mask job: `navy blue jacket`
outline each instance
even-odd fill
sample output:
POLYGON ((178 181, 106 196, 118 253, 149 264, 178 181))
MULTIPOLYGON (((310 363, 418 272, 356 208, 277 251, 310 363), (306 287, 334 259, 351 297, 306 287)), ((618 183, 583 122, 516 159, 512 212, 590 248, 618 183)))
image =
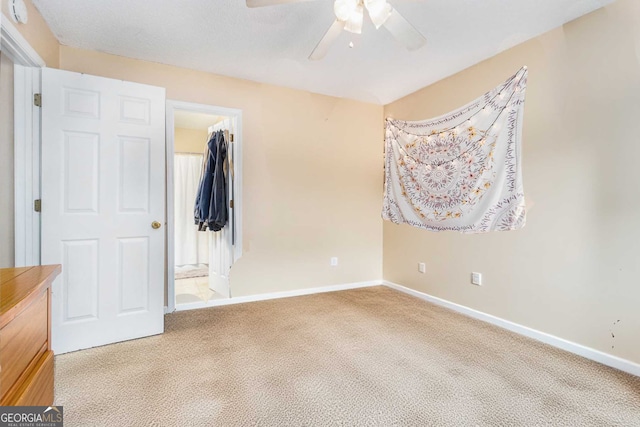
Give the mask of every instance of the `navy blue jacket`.
POLYGON ((194 220, 200 231, 204 231, 208 228, 213 231, 220 231, 226 224, 228 216, 227 205, 227 173, 226 169, 227 145, 223 131, 219 131, 212 134, 207 144, 208 150, 204 172, 197 192, 194 210, 194 220))

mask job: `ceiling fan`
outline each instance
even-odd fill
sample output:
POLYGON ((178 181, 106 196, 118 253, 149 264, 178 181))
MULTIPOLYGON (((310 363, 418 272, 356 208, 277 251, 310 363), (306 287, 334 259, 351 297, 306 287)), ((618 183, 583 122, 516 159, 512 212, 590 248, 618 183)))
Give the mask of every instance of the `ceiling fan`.
MULTIPOLYGON (((423 35, 419 32, 385 0, 334 0, 334 11, 336 19, 319 42, 309 57, 312 60, 318 60, 324 57, 343 29, 356 34, 361 34, 365 8, 372 22, 377 29, 383 26, 401 43, 410 51, 416 50, 424 45, 426 41, 423 35)), ((246 4, 250 8, 302 2, 311 0, 246 0, 246 4)))

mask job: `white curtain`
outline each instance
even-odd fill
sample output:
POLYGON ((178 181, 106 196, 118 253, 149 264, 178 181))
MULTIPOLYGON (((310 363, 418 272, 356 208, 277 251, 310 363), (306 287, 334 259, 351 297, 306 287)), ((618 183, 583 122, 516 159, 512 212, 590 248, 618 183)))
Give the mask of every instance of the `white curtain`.
POLYGON ((175 265, 184 265, 207 264, 209 255, 208 246, 208 233, 198 231, 194 221, 194 206, 202 169, 203 155, 193 154, 175 154, 174 162, 175 242, 175 265))

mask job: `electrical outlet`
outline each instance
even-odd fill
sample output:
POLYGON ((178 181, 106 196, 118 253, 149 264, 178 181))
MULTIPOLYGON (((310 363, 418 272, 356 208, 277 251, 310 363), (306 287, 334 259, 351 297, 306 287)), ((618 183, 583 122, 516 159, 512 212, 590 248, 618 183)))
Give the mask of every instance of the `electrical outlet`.
POLYGON ((481 286, 482 284, 482 277, 481 273, 476 272, 472 272, 471 277, 471 284, 481 286))
POLYGON ((336 257, 332 257, 330 260, 330 265, 333 266, 338 266, 338 258, 336 257))
POLYGON ((419 264, 418 262, 418 271, 421 273, 425 273, 426 269, 426 264, 424 262, 420 262, 419 264))

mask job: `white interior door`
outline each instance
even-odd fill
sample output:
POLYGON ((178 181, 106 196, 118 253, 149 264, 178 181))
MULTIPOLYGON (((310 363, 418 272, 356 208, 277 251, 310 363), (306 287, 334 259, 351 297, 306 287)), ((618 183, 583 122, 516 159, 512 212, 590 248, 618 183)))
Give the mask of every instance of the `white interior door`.
MULTIPOLYGON (((228 201, 227 199, 228 213, 228 221, 225 227, 221 230, 217 232, 212 232, 210 237, 209 288, 223 297, 230 298, 230 288, 229 275, 231 267, 234 261, 234 256, 235 210, 231 201, 234 199, 235 157, 235 146, 231 138, 227 138, 228 152, 227 151, 229 165, 228 172, 227 189, 228 201)), ((235 128, 236 118, 230 118, 228 127, 229 135, 235 134, 235 128)))
POLYGON ((52 344, 54 352, 61 353, 161 333, 164 328, 164 229, 152 229, 152 221, 165 224, 165 89, 161 88, 53 69, 42 70, 42 264, 62 264, 62 273, 53 284, 52 313, 52 344))
POLYGON ((228 223, 223 229, 217 232, 211 232, 210 241, 209 285, 210 289, 220 295, 226 298, 230 298, 230 293, 229 274, 232 263, 232 251, 228 241, 230 225, 228 223))

